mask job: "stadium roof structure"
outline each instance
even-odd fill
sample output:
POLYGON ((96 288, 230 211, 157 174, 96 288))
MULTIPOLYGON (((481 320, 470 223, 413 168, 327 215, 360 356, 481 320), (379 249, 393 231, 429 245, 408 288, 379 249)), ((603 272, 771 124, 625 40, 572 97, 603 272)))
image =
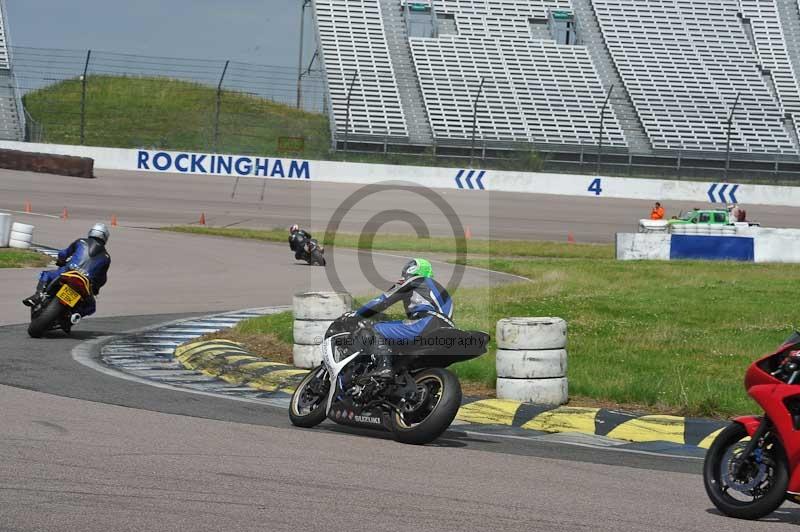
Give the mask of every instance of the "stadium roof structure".
POLYGON ((581 162, 602 150, 605 157, 683 160, 726 158, 782 164, 800 161, 800 88, 800 0, 346 0, 314 0, 314 11, 330 104, 329 111, 335 148, 416 152, 432 149, 439 154, 468 155, 477 147, 483 157, 511 149, 580 154, 581 162))

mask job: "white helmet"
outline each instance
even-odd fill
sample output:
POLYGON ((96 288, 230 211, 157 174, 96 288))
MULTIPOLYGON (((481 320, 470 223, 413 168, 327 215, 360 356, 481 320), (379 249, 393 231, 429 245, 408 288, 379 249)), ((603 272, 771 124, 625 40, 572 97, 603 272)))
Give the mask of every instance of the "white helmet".
POLYGON ((110 232, 107 226, 103 223, 97 223, 89 230, 88 237, 97 239, 101 241, 105 244, 107 243, 110 236, 110 232))
POLYGON ((299 225, 295 224, 294 224, 290 227, 289 231, 290 235, 291 233, 292 235, 300 230, 299 225))

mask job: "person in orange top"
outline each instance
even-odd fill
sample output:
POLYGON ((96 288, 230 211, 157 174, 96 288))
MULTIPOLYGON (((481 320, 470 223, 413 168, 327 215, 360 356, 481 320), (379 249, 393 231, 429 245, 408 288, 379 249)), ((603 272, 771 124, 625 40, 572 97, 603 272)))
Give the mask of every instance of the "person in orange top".
POLYGON ((656 202, 654 207, 651 212, 650 219, 653 220, 663 220, 665 215, 665 211, 660 202, 656 202))

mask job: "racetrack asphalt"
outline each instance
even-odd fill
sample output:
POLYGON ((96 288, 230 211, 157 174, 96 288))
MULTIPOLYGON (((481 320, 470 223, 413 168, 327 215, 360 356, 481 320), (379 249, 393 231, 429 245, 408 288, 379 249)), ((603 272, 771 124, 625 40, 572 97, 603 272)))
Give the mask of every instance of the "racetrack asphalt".
MULTIPOLYGON (((235 198, 231 198, 234 182, 232 178, 199 175, 98 171, 96 180, 0 170, 0 209, 23 210, 26 202, 30 202, 34 212, 60 216, 65 206, 72 217, 109 221, 114 214, 123 226, 148 227, 197 223, 202 212, 211 225, 263 228, 286 227, 294 222, 319 230, 325 229, 343 200, 364 187, 306 181, 241 179, 235 198), (266 185, 263 202, 261 198, 262 185, 266 185)), ((570 231, 578 242, 613 242, 615 232, 636 232, 639 219, 649 217, 652 201, 454 190, 436 190, 436 194, 451 205, 464 226, 468 226, 475 238, 529 239, 566 241, 570 231)), ((433 235, 452 236, 451 219, 441 213, 437 206, 415 194, 387 191, 370 197, 359 203, 342 221, 342 230, 357 232, 377 213, 393 209, 406 209, 422 217, 433 235)), ((794 207, 746 206, 750 218, 770 227, 800 227, 800 220, 794 207)), ((664 202, 668 217, 695 207, 713 207, 708 202, 664 202)), ((386 230, 408 232, 408 223, 387 224, 386 230)))
MULTIPOLYGON (((456 426, 433 446, 407 447, 379 435, 326 424, 314 431, 291 428, 285 412, 257 405, 151 387, 101 374, 73 360, 71 352, 80 342, 208 311, 289 303, 295 290, 327 286, 322 270, 296 265, 284 246, 163 233, 131 227, 116 228, 110 246, 113 258, 110 285, 102 294, 98 316, 80 323, 71 339, 57 334, 41 341, 26 338, 25 310, 18 301, 32 290, 35 270, 0 270, 0 325, 0 350, 0 530, 242 530, 625 530, 787 530, 800 524, 800 511, 789 505, 763 523, 736 521, 717 515, 702 489, 700 461, 561 444, 556 439, 535 441, 471 434, 456 426)), ((173 197, 181 188, 149 192, 152 181, 109 185, 107 190, 86 190, 87 201, 76 201, 67 221, 23 216, 37 224, 37 242, 58 247, 84 232, 89 222, 105 218, 108 204, 130 205, 118 214, 125 225, 159 226, 178 214, 188 218, 199 207, 215 216, 203 199, 219 186, 203 179, 180 200, 173 197), (175 208, 148 223, 163 202, 175 208)), ((0 173, 0 207, 17 208, 18 197, 59 213, 63 207, 55 202, 79 197, 83 181, 34 174, 0 173), (27 187, 11 199, 6 192, 28 180, 27 187)), ((340 273, 354 291, 373 289, 352 262, 343 261, 340 273)), ((271 205, 260 219, 267 225, 287 225, 279 205, 271 205)), ((376 256, 377 268, 389 275, 402 259, 376 256)), ((502 282, 490 273, 472 271, 468 283, 502 282)), ((539 227, 534 216, 522 213, 510 226, 539 227)), ((259 204, 229 207, 231 220, 259 204)))

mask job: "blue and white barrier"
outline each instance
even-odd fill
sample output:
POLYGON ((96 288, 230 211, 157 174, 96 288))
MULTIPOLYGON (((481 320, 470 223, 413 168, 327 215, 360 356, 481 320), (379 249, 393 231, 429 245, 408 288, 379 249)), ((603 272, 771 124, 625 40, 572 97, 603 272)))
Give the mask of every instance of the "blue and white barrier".
POLYGON ((308 183, 322 182, 363 185, 392 181, 401 181, 431 188, 462 190, 466 193, 481 194, 490 191, 568 196, 601 199, 611 198, 668 201, 687 201, 717 204, 736 201, 749 205, 800 206, 800 188, 749 184, 718 184, 703 182, 627 178, 587 175, 520 172, 475 169, 407 166, 306 160, 301 158, 275 157, 265 153, 261 156, 112 148, 0 141, 0 148, 34 152, 87 157, 93 159, 95 169, 163 173, 167 178, 170 173, 223 177, 244 177, 289 180, 308 183))
POLYGON ((616 238, 616 256, 618 260, 720 260, 765 263, 800 263, 800 229, 754 228, 737 228, 737 233, 732 235, 687 234, 631 233, 617 233, 616 238))

